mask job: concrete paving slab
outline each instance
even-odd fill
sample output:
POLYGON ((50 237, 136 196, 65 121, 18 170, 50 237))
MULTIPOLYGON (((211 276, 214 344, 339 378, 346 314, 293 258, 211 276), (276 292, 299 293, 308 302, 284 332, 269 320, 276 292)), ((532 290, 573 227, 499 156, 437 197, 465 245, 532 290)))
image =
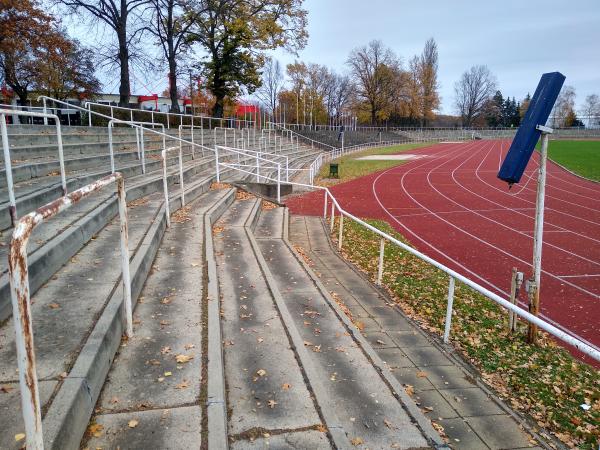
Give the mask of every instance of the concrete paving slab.
POLYGON ((396 368, 393 368, 390 370, 392 374, 401 384, 413 386, 415 390, 421 391, 435 389, 432 383, 426 377, 418 376, 417 373, 420 372, 420 369, 413 367, 400 367, 396 368))
POLYGON ((470 376, 465 374, 463 370, 454 366, 427 366, 420 369, 427 374, 427 378, 439 389, 469 388, 476 387, 475 379, 470 376))
POLYGON ((92 436, 84 443, 83 447, 90 448, 146 450, 151 449, 186 450, 193 448, 199 448, 201 444, 201 409, 198 405, 178 408, 130 412, 112 414, 98 415, 95 420, 97 436, 92 436))
POLYGON ((333 448, 330 443, 325 433, 312 430, 306 431, 292 432, 274 435, 269 435, 268 437, 262 436, 251 441, 247 440, 231 442, 230 446, 231 450, 264 450, 268 449, 272 450, 303 449, 310 449, 321 450, 333 448))
POLYGON ((442 419, 437 421, 444 429, 444 431, 448 437, 450 445, 455 448, 463 450, 482 450, 490 448, 484 442, 463 418, 452 418, 450 419, 442 419))
POLYGON ((424 346, 420 347, 412 347, 408 346, 406 347, 402 347, 407 355, 415 365, 421 367, 445 365, 449 366, 453 364, 442 351, 437 348, 432 346, 428 347, 424 346))
POLYGON ((416 393, 413 397, 421 409, 428 411, 428 416, 433 420, 456 418, 460 416, 456 411, 437 390, 424 390, 416 393))
POLYGON ((376 348, 377 354, 381 357, 383 361, 387 363, 388 367, 393 368, 398 368, 407 367, 414 368, 415 366, 401 349, 397 348, 376 348))
POLYGON ((494 415, 496 416, 476 417, 467 418, 467 422, 470 426, 491 449, 513 449, 529 447, 533 445, 513 419, 506 415, 494 415))
POLYGON ((504 413, 501 408, 493 401, 480 389, 476 387, 471 388, 449 389, 439 390, 442 395, 463 417, 478 416, 495 415, 504 413))

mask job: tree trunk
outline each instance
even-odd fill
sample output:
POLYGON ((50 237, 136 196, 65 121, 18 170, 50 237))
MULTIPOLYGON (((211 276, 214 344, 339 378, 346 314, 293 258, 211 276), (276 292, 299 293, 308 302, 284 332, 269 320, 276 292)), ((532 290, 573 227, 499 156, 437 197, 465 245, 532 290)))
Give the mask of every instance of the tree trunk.
POLYGON ((221 93, 215 93, 215 104, 213 110, 213 116, 218 118, 222 118, 224 114, 224 95, 221 93))
POLYGON ((180 110, 178 100, 178 95, 177 80, 176 71, 177 67, 174 53, 169 56, 169 78, 170 82, 169 91, 171 102, 171 112, 176 113, 180 113, 180 110))
POLYGON ((121 15, 118 33, 117 31, 119 50, 118 55, 120 67, 120 84, 119 91, 120 97, 119 102, 119 106, 125 107, 129 107, 130 91, 129 64, 129 55, 126 30, 127 30, 127 0, 121 0, 121 15))

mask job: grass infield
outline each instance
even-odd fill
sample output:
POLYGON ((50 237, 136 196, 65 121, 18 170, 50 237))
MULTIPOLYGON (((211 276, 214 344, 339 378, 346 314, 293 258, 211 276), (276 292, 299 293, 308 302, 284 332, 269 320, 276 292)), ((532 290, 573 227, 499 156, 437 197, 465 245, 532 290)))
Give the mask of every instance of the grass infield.
POLYGON ((548 148, 548 155, 550 159, 579 175, 593 180, 600 181, 600 141, 578 141, 550 140, 548 148))
MULTIPOLYGON (((527 325, 520 321, 518 332, 512 335, 508 331, 508 320, 506 311, 490 300, 458 282, 455 290, 454 309, 450 341, 466 359, 479 370, 484 381, 514 409, 528 414, 539 427, 548 430, 571 448, 598 449, 600 437, 600 371, 574 358, 544 333, 540 333, 540 342, 536 348, 525 343, 527 325), (581 408, 582 403, 590 406, 588 410, 581 408)), ((389 243, 385 248, 383 283, 387 291, 403 310, 425 329, 439 336, 443 334, 448 283, 448 276, 434 267, 389 243)), ((380 238, 372 232, 348 219, 344 224, 344 238, 343 255, 375 281, 377 274, 380 238)), ((372 225, 404 242, 408 242, 384 221, 368 220, 372 225)), ((332 236, 338 237, 337 230, 332 236)))
POLYGON ((379 171, 393 167, 407 162, 409 160, 385 160, 381 161, 373 160, 359 160, 356 158, 372 155, 380 155, 395 154, 422 147, 430 146, 432 143, 409 143, 386 147, 373 148, 358 152, 338 158, 332 162, 339 164, 339 179, 331 179, 327 178, 329 174, 329 164, 324 164, 318 175, 317 184, 324 186, 330 186, 338 183, 347 181, 379 171))

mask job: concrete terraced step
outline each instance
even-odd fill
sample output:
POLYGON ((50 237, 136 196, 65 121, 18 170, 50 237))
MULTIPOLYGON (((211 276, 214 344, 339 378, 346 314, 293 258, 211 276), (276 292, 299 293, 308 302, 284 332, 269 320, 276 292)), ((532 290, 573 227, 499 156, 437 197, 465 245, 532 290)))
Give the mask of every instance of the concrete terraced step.
MULTIPOLYGON (((19 182, 14 184, 14 190, 18 215, 20 217, 37 208, 57 198, 62 196, 62 186, 60 174, 54 174, 19 182)), ((108 167, 88 168, 70 172, 66 177, 68 191, 74 190, 111 173, 110 164, 108 167)), ((121 172, 127 178, 138 176, 143 176, 141 163, 134 160, 133 164, 125 162, 115 162, 115 170, 121 172)), ((0 189, 0 198, 7 199, 0 203, 0 229, 5 229, 11 226, 10 219, 10 214, 7 188, 0 189)), ((161 169, 161 160, 155 155, 149 155, 146 164, 146 175, 157 174, 161 169)), ((167 166, 173 166, 178 164, 178 156, 175 152, 167 156, 167 166)), ((191 155, 187 152, 181 157, 185 163, 191 160, 191 155)), ((205 159, 206 163, 211 159, 205 159)))
MULTIPOLYGON (((61 215, 56 216, 34 231, 30 239, 28 254, 30 292, 34 292, 41 286, 64 264, 117 214, 117 201, 113 190, 105 190, 83 201, 61 215)), ((125 184, 128 202, 134 205, 143 201, 143 197, 151 193, 162 193, 163 185, 161 172, 127 179, 125 184)), ((188 163, 184 168, 184 183, 194 182, 201 183, 206 190, 214 178, 211 161, 199 161, 188 163)), ((6 319, 12 312, 6 259, 2 259, 0 281, 0 320, 6 319)), ((179 192, 179 188, 174 186, 179 182, 179 172, 177 167, 171 167, 168 172, 170 194, 179 192)), ((2 235, 3 245, 0 246, 0 252, 7 254, 11 235, 8 231, 2 235)))
POLYGON ((362 443, 369 448, 418 448, 441 444, 441 440, 429 422, 407 396, 398 394, 381 367, 373 363, 374 352, 353 326, 343 318, 335 303, 315 282, 309 268, 302 264, 284 238, 287 228, 287 215, 283 208, 263 209, 261 201, 251 198, 237 200, 214 227, 214 236, 221 302, 225 383, 227 387, 228 433, 231 448, 265 448, 272 443, 297 441, 299 448, 349 448, 362 443))
MULTIPOLYGON (((38 374, 44 414, 43 418, 44 436, 46 448, 64 449, 77 448, 85 430, 114 355, 121 343, 122 327, 122 306, 121 267, 119 263, 119 224, 117 219, 106 226, 90 241, 32 297, 33 321, 38 374)), ((165 229, 165 218, 162 192, 155 192, 146 195, 134 205, 129 205, 129 241, 131 260, 132 298, 136 302, 148 275, 165 229)), ((16 368, 13 321, 5 321, 0 328, 0 382, 8 393, 0 396, 0 419, 4 429, 0 436, 0 448, 20 448, 13 436, 23 431, 16 368)), ((207 190, 207 185, 201 181, 188 185, 185 199, 191 202, 207 190)), ((171 211, 178 209, 182 205, 177 194, 171 197, 171 211)))

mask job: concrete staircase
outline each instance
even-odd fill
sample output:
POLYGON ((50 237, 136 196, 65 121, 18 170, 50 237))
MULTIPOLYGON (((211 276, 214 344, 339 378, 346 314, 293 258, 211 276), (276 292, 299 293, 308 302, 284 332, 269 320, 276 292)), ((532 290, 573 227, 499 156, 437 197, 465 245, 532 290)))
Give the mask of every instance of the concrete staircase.
MULTIPOLYGON (((347 147, 357 145, 361 145, 376 142, 394 141, 401 142, 408 142, 411 140, 408 136, 392 132, 380 131, 351 131, 349 130, 344 132, 344 146, 347 147)), ((339 140, 339 130, 298 130, 294 132, 309 139, 337 148, 341 148, 341 140, 339 140)))
MULTIPOLYGON (((121 268, 119 261, 119 229, 116 196, 110 188, 86 199, 38 227, 31 237, 28 253, 35 347, 43 413, 43 429, 46 448, 77 448, 87 427, 116 352, 128 344, 123 340, 121 268)), ((202 255, 195 255, 199 262, 187 267, 187 259, 172 260, 159 272, 161 258, 169 258, 177 246, 192 250, 193 221, 205 217, 216 217, 233 198, 233 190, 210 189, 215 180, 214 156, 197 154, 194 160, 187 148, 184 171, 186 207, 181 209, 178 165, 173 160, 168 172, 168 179, 173 227, 167 231, 161 173, 152 158, 148 159, 146 174, 134 171, 128 174, 125 170, 129 221, 129 245, 133 302, 143 299, 136 309, 136 315, 158 315, 153 309, 145 312, 144 298, 153 298, 157 291, 171 285, 195 291, 205 277, 197 273, 197 267, 204 267, 202 255), (187 219, 192 212, 196 219, 187 219), (168 282, 159 277, 167 276, 168 282)), ((20 448, 22 444, 14 438, 23 431, 15 348, 15 333, 12 320, 6 257, 11 231, 5 224, 0 243, 0 337, 0 421, 3 426, 0 435, 0 448, 20 448)), ((26 127, 11 130, 11 141, 17 149, 40 143, 48 154, 52 151, 48 129, 41 133, 27 132, 26 127)), ((313 160, 316 153, 307 148, 289 146, 280 151, 290 157, 290 167, 299 167, 313 160)), ((65 136, 81 133, 79 139, 72 137, 73 148, 84 149, 96 139, 100 141, 101 130, 74 129, 65 129, 65 136)), ((106 173, 106 160, 97 160, 98 164, 76 173, 92 181, 106 173)), ((18 192, 30 180, 44 180, 39 191, 50 190, 57 180, 36 173, 34 178, 16 183, 18 192)), ((235 181, 253 178, 253 174, 242 174, 232 169, 222 169, 222 179, 235 181)), ((135 135, 119 130, 122 134, 123 152, 135 153, 135 135)), ((108 410, 115 411, 141 408, 133 395, 108 410)), ((137 339, 146 332, 144 319, 136 324, 136 333, 130 348, 136 350, 137 339)), ((196 321, 193 308, 173 312, 183 320, 196 321)), ((170 404, 144 394, 148 404, 170 408, 170 404)), ((35 190, 37 205, 61 194, 42 194, 35 190)), ((38 164, 38 158, 33 156, 21 164, 38 164)), ((111 398, 101 398, 98 405, 110 403, 111 398)), ((204 342, 191 340, 199 351, 204 342)), ((120 359, 133 364, 136 360, 127 356, 120 359)), ((202 248, 203 234, 194 240, 202 248)), ((159 143, 149 138, 146 148, 159 143)), ((133 167, 139 168, 139 162, 133 158, 133 167)), ((212 144, 207 133, 204 144, 212 144)), ((111 389, 110 377, 105 389, 111 389)), ((26 214, 24 206, 18 214, 26 214)))

